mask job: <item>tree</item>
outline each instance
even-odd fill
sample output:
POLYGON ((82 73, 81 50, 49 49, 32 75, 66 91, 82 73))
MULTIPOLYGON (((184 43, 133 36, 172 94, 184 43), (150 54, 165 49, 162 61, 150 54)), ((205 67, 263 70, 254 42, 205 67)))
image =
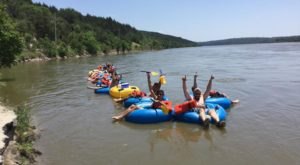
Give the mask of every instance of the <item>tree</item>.
POLYGON ((83 39, 83 43, 85 47, 87 52, 93 55, 96 55, 99 50, 99 45, 93 33, 94 32, 86 32, 85 34, 84 32, 83 39))
POLYGON ((54 41, 51 41, 51 40, 47 38, 44 38, 39 40, 39 44, 38 46, 47 57, 56 57, 57 53, 57 49, 54 41))
POLYGON ((20 36, 16 30, 16 28, 11 19, 8 15, 6 11, 4 6, 0 4, 0 67, 8 67, 12 65, 14 63, 15 57, 21 53, 23 46, 23 44, 20 36))

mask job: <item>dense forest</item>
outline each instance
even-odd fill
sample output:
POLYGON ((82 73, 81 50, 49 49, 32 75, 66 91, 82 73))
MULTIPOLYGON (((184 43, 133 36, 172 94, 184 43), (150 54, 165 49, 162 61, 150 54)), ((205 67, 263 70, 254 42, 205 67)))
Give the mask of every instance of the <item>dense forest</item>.
POLYGON ((300 42, 300 36, 287 36, 285 37, 273 37, 269 38, 263 37, 256 37, 240 38, 236 38, 220 40, 211 41, 203 42, 198 42, 199 46, 219 45, 225 45, 240 44, 244 44, 261 43, 268 43, 285 42, 300 42))
POLYGON ((22 60, 43 56, 52 57, 62 57, 83 55, 87 55, 109 54, 113 53, 118 54, 136 50, 151 50, 182 47, 196 46, 197 43, 178 37, 152 32, 140 31, 129 25, 120 23, 109 17, 105 18, 91 15, 90 14, 84 15, 70 8, 62 9, 57 9, 56 7, 38 3, 34 3, 30 0, 0 0, 0 7, 4 8, 14 25, 16 30, 22 39, 23 45, 22 52, 17 59, 22 60))

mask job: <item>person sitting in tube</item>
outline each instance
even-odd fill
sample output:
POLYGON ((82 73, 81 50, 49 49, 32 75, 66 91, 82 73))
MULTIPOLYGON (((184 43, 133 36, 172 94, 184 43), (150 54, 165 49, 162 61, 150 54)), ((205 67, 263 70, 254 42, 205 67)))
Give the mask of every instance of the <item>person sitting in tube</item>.
POLYGON ((111 75, 112 76, 111 85, 110 83, 110 88, 114 87, 115 86, 119 85, 121 78, 122 80, 122 75, 121 74, 117 74, 116 70, 115 72, 114 70, 111 75))
MULTIPOLYGON (((147 72, 147 77, 148 87, 149 91, 153 90, 154 93, 156 93, 160 90, 161 86, 161 82, 159 81, 160 82, 155 82, 152 86, 151 77, 151 73, 149 72, 147 72)), ((153 97, 152 93, 150 92, 149 96, 152 97, 153 97)))
POLYGON ((186 74, 182 79, 183 90, 186 100, 192 100, 194 99, 197 103, 195 110, 198 112, 199 112, 199 120, 202 120, 203 122, 203 127, 205 128, 209 128, 210 119, 205 115, 207 114, 214 120, 215 120, 217 126, 220 127, 225 127, 226 125, 225 121, 220 121, 219 118, 214 109, 206 109, 205 103, 205 99, 209 96, 209 92, 211 91, 212 83, 212 79, 213 81, 214 77, 212 74, 209 80, 205 91, 204 94, 201 91, 197 84, 197 82, 196 80, 198 75, 196 73, 194 76, 194 83, 192 88, 193 94, 193 96, 190 95, 187 89, 186 80, 187 82, 186 74))
MULTIPOLYGON (((151 93, 150 95, 152 96, 154 100, 152 104, 152 108, 155 109, 159 108, 164 104, 160 101, 163 101, 164 93, 164 91, 163 90, 159 90, 155 93, 153 89, 150 89, 150 93, 151 93)), ((132 105, 124 111, 112 117, 113 120, 116 121, 123 119, 127 115, 131 112, 138 109, 143 109, 143 107, 140 107, 134 104, 132 105)), ((150 73, 147 73, 147 77, 150 77, 150 73)))

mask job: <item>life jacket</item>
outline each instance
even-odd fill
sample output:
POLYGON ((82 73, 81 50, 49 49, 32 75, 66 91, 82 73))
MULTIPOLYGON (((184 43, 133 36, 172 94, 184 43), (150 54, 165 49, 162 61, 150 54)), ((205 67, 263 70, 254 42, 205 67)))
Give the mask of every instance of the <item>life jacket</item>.
POLYGON ((178 115, 188 111, 189 110, 196 107, 197 103, 194 99, 193 100, 187 101, 181 104, 179 104, 175 105, 174 110, 176 115, 178 115))
POLYGON ((102 83, 103 84, 107 86, 110 86, 111 83, 110 80, 105 77, 103 77, 101 81, 102 83))
POLYGON ((99 71, 94 71, 91 75, 90 77, 93 79, 97 78, 97 77, 99 73, 99 71))
POLYGON ((172 102, 168 100, 164 100, 166 101, 160 101, 165 105, 166 105, 167 108, 170 112, 173 108, 172 107, 172 102))

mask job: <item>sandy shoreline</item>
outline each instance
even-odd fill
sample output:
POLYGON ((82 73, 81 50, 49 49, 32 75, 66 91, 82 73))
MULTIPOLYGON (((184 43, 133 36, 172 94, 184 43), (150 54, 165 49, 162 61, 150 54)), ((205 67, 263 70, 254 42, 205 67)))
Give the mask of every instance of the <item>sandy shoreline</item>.
POLYGON ((10 109, 0 104, 0 129, 1 127, 0 134, 0 164, 2 164, 3 160, 2 154, 4 153, 4 150, 7 144, 5 142, 9 137, 6 135, 5 134, 6 128, 4 127, 8 124, 13 122, 16 118, 16 116, 14 112, 10 109))

